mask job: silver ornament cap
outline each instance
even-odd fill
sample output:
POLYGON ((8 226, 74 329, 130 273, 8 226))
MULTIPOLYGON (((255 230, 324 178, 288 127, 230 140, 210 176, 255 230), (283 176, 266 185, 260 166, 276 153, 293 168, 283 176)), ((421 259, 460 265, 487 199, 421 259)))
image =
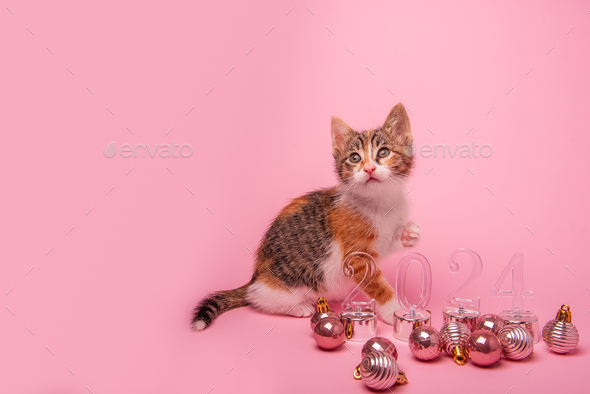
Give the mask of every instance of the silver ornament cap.
POLYGON ((407 341, 412 331, 419 326, 429 326, 431 321, 431 313, 428 311, 416 312, 412 314, 399 309, 394 313, 393 334, 396 339, 403 341, 407 341))
POLYGON ((571 323, 572 319, 572 314, 569 305, 565 304, 560 309, 555 319, 550 320, 544 327, 542 333, 543 341, 551 348, 548 350, 558 353, 565 353, 569 352, 577 347, 579 342, 579 333, 576 327, 571 323))
POLYGON ((466 325, 470 331, 474 330, 480 316, 479 311, 475 310, 469 310, 462 308, 454 309, 446 308, 443 311, 443 319, 444 323, 458 322, 462 323, 466 325))
POLYGON ((528 330, 518 325, 508 325, 501 329, 498 334, 498 339, 502 347, 502 352, 507 359, 514 360, 521 360, 531 355, 534 349, 534 339, 528 330))

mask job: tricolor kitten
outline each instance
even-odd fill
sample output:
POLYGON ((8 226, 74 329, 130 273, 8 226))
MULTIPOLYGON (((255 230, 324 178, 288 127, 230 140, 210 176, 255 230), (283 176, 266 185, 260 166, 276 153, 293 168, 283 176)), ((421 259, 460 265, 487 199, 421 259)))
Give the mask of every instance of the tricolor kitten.
MULTIPOLYGON (((332 299, 343 299, 362 278, 366 269, 361 259, 353 259, 355 275, 351 280, 343 275, 342 262, 349 253, 361 251, 372 255, 376 261, 403 247, 412 247, 420 237, 419 226, 414 222, 408 222, 408 207, 402 185, 412 168, 413 157, 408 153, 413 142, 408 115, 402 104, 397 104, 390 112, 383 126, 377 129, 355 132, 341 118, 333 117, 331 122, 332 148, 337 173, 340 181, 336 187, 315 191, 295 199, 280 212, 267 231, 257 251, 254 272, 251 281, 238 289, 216 292, 207 297, 195 308, 192 324, 194 330, 200 331, 208 327, 218 315, 232 309, 249 305, 268 313, 306 317, 312 314, 316 300, 320 295, 332 299)), ((376 278, 364 289, 368 296, 376 300, 380 317, 389 324, 393 324, 393 314, 399 307, 392 287, 377 268, 376 278)))

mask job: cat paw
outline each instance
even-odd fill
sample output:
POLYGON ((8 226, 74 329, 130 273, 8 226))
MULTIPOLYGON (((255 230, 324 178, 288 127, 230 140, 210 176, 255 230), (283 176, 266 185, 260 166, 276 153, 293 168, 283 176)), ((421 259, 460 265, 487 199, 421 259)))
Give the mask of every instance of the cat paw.
POLYGON ((386 303, 381 305, 377 305, 377 312, 380 318, 386 323, 393 326, 394 320, 394 313, 400 308, 399 304, 395 298, 386 303))
POLYGON ((414 221, 410 221, 406 226, 401 236, 401 242, 404 247, 412 247, 419 241, 420 237, 420 228, 418 224, 414 221))
POLYGON ((314 313, 312 309, 308 305, 304 304, 300 305, 297 305, 291 308, 286 314, 290 316, 299 317, 309 317, 314 313))

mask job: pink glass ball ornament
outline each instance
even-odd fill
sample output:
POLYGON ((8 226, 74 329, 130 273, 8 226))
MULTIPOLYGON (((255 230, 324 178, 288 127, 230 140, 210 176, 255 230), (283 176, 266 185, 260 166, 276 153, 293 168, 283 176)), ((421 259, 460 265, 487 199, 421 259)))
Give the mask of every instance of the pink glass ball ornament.
POLYGON ((320 297, 317 302, 316 313, 313 314, 310 320, 310 324, 312 331, 318 322, 323 319, 328 317, 340 320, 340 315, 334 311, 330 310, 328 303, 324 297, 320 297))
POLYGON ((437 330, 430 326, 420 326, 413 330, 409 337, 409 341, 408 341, 410 350, 416 358, 426 361, 433 360, 439 357, 442 351, 442 342, 437 330))
POLYGON ((502 317, 496 314, 486 314, 481 316, 480 316, 476 325, 474 331, 479 330, 486 330, 491 332, 496 336, 505 325, 504 320, 502 317))
POLYGON ((340 320, 329 317, 319 321, 314 328, 314 338, 317 344, 323 349, 332 350, 342 345, 346 340, 344 326, 340 320))
POLYGON ((480 366, 489 366, 494 364, 499 361, 502 354, 502 347, 497 337, 492 332, 485 330, 477 330, 472 333, 469 338, 466 345, 466 351, 472 362, 480 366))
POLYGON ((398 353, 396 347, 389 339, 382 337, 375 337, 368 340, 363 347, 361 351, 361 357, 365 357, 369 352, 385 352, 391 355, 397 362, 398 358, 398 353))
POLYGON ((518 325, 507 325, 497 335, 499 341, 502 347, 502 351, 505 357, 511 360, 521 360, 531 355, 534 349, 534 339, 528 330, 518 325))

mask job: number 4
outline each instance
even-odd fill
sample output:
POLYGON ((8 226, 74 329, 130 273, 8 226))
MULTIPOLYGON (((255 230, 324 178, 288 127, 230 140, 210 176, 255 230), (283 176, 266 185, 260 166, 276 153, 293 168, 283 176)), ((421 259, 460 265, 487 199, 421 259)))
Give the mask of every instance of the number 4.
POLYGON ((523 303, 524 298, 533 298, 533 291, 524 291, 523 278, 524 277, 523 270, 524 257, 522 253, 518 252, 515 253, 510 261, 503 271, 500 277, 494 286, 491 294, 495 297, 508 297, 512 298, 512 312, 516 317, 521 316, 525 313, 523 303), (501 288, 507 279, 511 279, 511 290, 501 290, 501 288))

